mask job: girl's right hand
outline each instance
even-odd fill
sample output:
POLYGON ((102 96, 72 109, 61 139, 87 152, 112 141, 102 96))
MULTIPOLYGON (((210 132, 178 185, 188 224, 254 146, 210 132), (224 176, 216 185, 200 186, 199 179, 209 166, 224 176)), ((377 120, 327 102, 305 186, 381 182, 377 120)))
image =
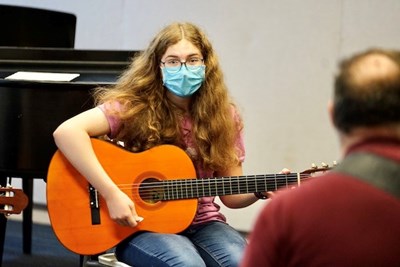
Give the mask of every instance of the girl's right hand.
POLYGON ((106 201, 109 212, 110 217, 118 224, 123 226, 127 226, 134 227, 144 219, 138 215, 135 208, 134 202, 123 192, 119 190, 117 190, 111 194, 107 196, 106 201))

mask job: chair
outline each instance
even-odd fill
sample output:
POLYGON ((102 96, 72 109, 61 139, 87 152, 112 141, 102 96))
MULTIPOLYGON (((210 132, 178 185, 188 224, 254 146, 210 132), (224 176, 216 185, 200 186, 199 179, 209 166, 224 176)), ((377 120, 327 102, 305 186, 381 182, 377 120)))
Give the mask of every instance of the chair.
POLYGON ((102 267, 106 266, 117 267, 132 267, 128 265, 117 260, 114 253, 113 252, 109 252, 101 255, 99 255, 93 258, 94 257, 84 257, 83 262, 83 267, 102 267))
MULTIPOLYGON (((27 7, 4 5, 0 5, 0 23, 1 31, 0 46, 15 47, 43 47, 66 48, 73 48, 75 40, 76 16, 72 14, 61 12, 27 7)), ((23 212, 23 251, 27 254, 31 254, 32 218, 33 176, 28 173, 23 173, 19 174, 18 170, 14 170, 12 173, 8 173, 9 166, 0 166, 0 185, 5 186, 9 177, 22 178, 23 188, 30 202, 23 212)), ((0 216, 0 267, 2 262, 3 249, 6 225, 7 220, 4 216, 0 216)), ((8 155, 0 155, 0 157, 4 157, 8 155)), ((44 179, 46 177, 34 177, 44 179)), ((44 175, 47 170, 43 170, 44 175)))

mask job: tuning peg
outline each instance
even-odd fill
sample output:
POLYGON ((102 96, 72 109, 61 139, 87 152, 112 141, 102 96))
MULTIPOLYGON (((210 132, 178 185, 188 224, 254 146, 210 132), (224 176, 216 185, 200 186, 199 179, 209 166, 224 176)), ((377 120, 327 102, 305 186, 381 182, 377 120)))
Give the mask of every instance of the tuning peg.
POLYGON ((337 166, 338 165, 337 161, 333 161, 333 166, 337 166))
POLYGON ((311 169, 317 169, 317 165, 314 163, 311 164, 311 169))
POLYGON ((323 162, 322 161, 321 166, 324 168, 328 168, 329 166, 329 165, 323 162))

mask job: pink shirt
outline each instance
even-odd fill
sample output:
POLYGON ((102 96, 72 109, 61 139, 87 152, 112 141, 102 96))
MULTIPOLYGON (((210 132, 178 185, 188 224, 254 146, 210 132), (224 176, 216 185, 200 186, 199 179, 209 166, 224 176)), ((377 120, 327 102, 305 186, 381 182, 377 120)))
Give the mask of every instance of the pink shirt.
MULTIPOLYGON (((213 171, 202 168, 200 160, 196 160, 196 150, 191 132, 192 128, 192 122, 190 118, 185 116, 181 123, 182 134, 187 148, 185 152, 187 153, 192 160, 197 174, 197 178, 209 178, 215 176, 213 171)), ((226 222, 226 218, 220 211, 220 206, 215 203, 215 197, 203 197, 199 198, 197 211, 192 224, 197 224, 209 221, 221 221, 226 222)), ((106 116, 110 127, 110 132, 109 136, 112 138, 115 137, 119 129, 119 121, 117 117, 110 115, 107 111, 110 107, 104 104, 99 106, 106 116)), ((240 132, 236 141, 237 150, 239 154, 240 161, 243 162, 245 157, 245 151, 242 132, 240 132)), ((238 121, 238 115, 235 109, 232 109, 233 119, 238 121)))

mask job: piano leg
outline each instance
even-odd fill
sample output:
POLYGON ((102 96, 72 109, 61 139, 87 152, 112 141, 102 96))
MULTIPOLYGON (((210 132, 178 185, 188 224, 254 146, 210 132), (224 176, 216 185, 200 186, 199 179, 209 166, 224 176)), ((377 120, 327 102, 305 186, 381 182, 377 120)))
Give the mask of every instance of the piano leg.
POLYGON ((22 178, 22 184, 23 190, 28 197, 28 203, 27 207, 23 210, 23 252, 26 254, 31 254, 32 238, 32 225, 33 195, 33 178, 29 178, 26 177, 22 178))

